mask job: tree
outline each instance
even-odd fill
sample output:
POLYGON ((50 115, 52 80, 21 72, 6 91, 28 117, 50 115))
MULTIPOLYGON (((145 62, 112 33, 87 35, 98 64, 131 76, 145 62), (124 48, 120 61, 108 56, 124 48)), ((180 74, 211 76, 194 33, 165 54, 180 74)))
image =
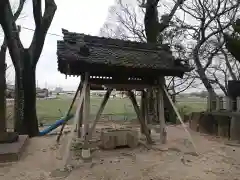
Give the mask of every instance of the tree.
MULTIPOLYGON (((178 8, 183 2, 183 0, 180 0, 175 3, 171 9, 168 14, 161 14, 161 19, 159 23, 158 8, 158 0, 147 0, 147 2, 143 1, 137 1, 141 5, 137 8, 129 3, 124 3, 120 0, 118 0, 116 5, 111 7, 109 13, 110 13, 109 17, 107 21, 101 30, 101 35, 113 38, 117 38, 125 40, 132 40, 157 44, 159 44, 169 52, 168 44, 170 44, 172 49, 176 49, 178 52, 174 54, 178 57, 184 57, 185 53, 184 48, 181 44, 179 37, 180 32, 173 26, 172 19, 178 8)), ((167 85, 169 92, 171 92, 173 100, 176 94, 185 90, 190 87, 193 82, 191 76, 187 76, 184 80, 177 78, 171 78, 168 80, 169 84, 167 85), (178 91, 174 90, 176 86, 178 91)), ((155 96, 155 92, 151 91, 148 91, 149 105, 149 114, 158 114, 154 111, 157 111, 157 102, 155 96)), ((171 104, 166 105, 169 110, 171 114, 171 104)), ((152 120, 155 121, 156 116, 152 116, 152 120)))
MULTIPOLYGON (((17 134, 12 133, 8 133, 6 130, 6 70, 10 67, 7 67, 6 62, 7 41, 5 37, 4 36, 3 42, 1 46, 0 53, 0 138, 1 136, 0 141, 5 142, 12 142, 16 140, 17 140, 17 134)), ((13 17, 13 20, 16 21, 20 15, 21 11, 22 13, 23 6, 23 2, 20 2, 20 3, 13 17)))
MULTIPOLYGON (((33 6, 33 15, 35 23, 35 29, 33 37, 31 44, 28 48, 24 48, 20 40, 19 35, 19 30, 16 25, 10 4, 9 0, 2 0, 0 3, 0 21, 6 38, 9 51, 15 70, 16 77, 15 78, 15 120, 15 130, 21 134, 27 134, 31 137, 36 136, 39 134, 37 117, 36 112, 36 89, 35 74, 36 66, 43 48, 44 43, 47 32, 50 26, 54 16, 57 7, 54 0, 45 0, 45 9, 43 14, 42 11, 42 0, 32 0, 33 6)), ((24 4, 25 0, 20 0, 20 3, 24 4)))
MULTIPOLYGON (((136 7, 136 4, 132 4, 128 1, 126 4, 124 0, 117 0, 115 5, 112 6, 109 11, 109 15, 104 25, 100 30, 100 35, 106 37, 115 38, 125 40, 132 40, 142 42, 146 42, 147 38, 145 33, 145 29, 143 21, 144 21, 144 16, 145 12, 144 8, 136 7)), ((163 31, 158 35, 157 40, 158 38, 158 43, 163 44, 169 44, 173 53, 173 55, 177 58, 185 59, 189 59, 188 55, 189 53, 184 46, 183 42, 185 37, 182 35, 184 30, 175 25, 175 22, 170 21, 168 28, 163 31)), ((190 87, 195 84, 195 78, 191 72, 184 75, 183 79, 170 77, 166 78, 167 85, 168 89, 172 96, 176 95, 186 90, 190 87)), ((167 15, 163 13, 159 16, 167 17, 167 15)), ((161 4, 161 7, 167 6, 165 4, 161 4)), ((176 12, 176 5, 173 11, 176 12)), ((160 12, 164 12, 163 8, 160 12)), ((173 14, 170 10, 169 14, 173 14)), ((141 5, 140 1, 137 2, 141 5)))
POLYGON ((217 95, 214 89, 214 85, 216 84, 227 94, 225 82, 226 82, 227 76, 228 71, 233 78, 235 78, 233 72, 228 56, 224 48, 223 49, 224 42, 221 33, 222 30, 228 29, 231 25, 239 9, 240 2, 236 0, 237 1, 225 0, 215 0, 211 1, 199 0, 193 0, 185 3, 181 8, 185 15, 183 19, 177 18, 181 25, 180 28, 185 29, 188 35, 192 39, 188 42, 191 46, 192 51, 191 55, 194 61, 196 68, 196 76, 200 79, 207 90, 212 97, 217 95), (224 65, 220 65, 220 58, 225 61, 221 61, 224 65), (220 75, 225 78, 220 81, 220 75), (188 22, 184 19, 189 19, 188 22), (222 84, 221 81, 225 83, 225 84, 222 84))
POLYGON ((226 47, 231 54, 240 62, 240 55, 239 51, 240 47, 240 19, 237 19, 235 23, 234 22, 232 26, 234 31, 233 32, 230 36, 229 34, 223 32, 224 34, 224 38, 226 42, 226 47))

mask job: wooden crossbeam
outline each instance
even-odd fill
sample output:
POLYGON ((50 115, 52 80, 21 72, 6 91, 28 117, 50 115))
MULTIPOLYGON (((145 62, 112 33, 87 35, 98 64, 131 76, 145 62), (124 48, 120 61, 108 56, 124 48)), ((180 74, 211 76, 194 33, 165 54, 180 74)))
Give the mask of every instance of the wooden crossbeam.
POLYGON ((129 98, 131 101, 133 105, 135 111, 137 115, 139 121, 141 125, 142 128, 143 126, 143 131, 146 137, 147 141, 148 144, 152 144, 153 142, 152 140, 149 132, 145 122, 142 116, 141 115, 140 110, 138 106, 137 101, 133 92, 132 91, 128 91, 128 94, 129 98))

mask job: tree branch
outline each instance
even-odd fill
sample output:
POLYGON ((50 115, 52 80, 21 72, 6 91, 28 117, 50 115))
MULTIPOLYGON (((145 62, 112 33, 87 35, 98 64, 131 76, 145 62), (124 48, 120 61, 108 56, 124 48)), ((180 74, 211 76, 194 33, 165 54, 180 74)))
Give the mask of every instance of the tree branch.
POLYGON ((34 4, 35 3, 35 8, 33 8, 35 14, 34 15, 35 23, 37 23, 36 26, 33 37, 33 39, 29 48, 29 51, 32 57, 33 62, 31 62, 34 67, 35 67, 38 61, 41 54, 43 48, 46 35, 48 30, 50 26, 56 11, 57 7, 54 0, 45 0, 45 10, 44 14, 42 18, 40 18, 40 14, 41 11, 39 5, 40 3, 34 2, 35 1, 41 1, 39 0, 33 0, 34 4), (39 18, 40 19, 42 20, 40 22, 39 18))
MULTIPOLYGON (((16 12, 15 13, 13 18, 14 22, 18 19, 22 11, 25 1, 26 0, 20 0, 18 8, 16 12)), ((7 47, 7 40, 5 36, 4 39, 2 46, 1 44, 1 54, 2 52, 5 56, 6 55, 7 47)))
MULTIPOLYGON (((21 11, 25 2, 25 0, 21 0, 20 3, 18 10, 15 15, 15 18, 13 15, 11 7, 9 0, 2 0, 0 3, 0 23, 2 26, 6 40, 4 41, 7 42, 7 43, 12 61, 15 67, 20 67, 19 61, 18 60, 21 54, 20 55, 20 50, 23 49, 23 46, 20 40, 19 36, 19 32, 16 25, 15 21, 20 14, 21 11)), ((19 68, 16 68, 16 73, 18 73, 17 69, 19 68)))
POLYGON ((32 0, 33 8, 33 13, 35 24, 36 30, 38 27, 39 29, 42 24, 42 6, 41 8, 42 3, 40 2, 43 0, 32 0))
POLYGON ((173 8, 169 14, 170 15, 165 16, 162 21, 163 22, 159 23, 159 33, 160 33, 166 29, 169 25, 169 24, 177 10, 179 6, 181 6, 184 2, 186 0, 177 0, 175 3, 174 7, 173 8))

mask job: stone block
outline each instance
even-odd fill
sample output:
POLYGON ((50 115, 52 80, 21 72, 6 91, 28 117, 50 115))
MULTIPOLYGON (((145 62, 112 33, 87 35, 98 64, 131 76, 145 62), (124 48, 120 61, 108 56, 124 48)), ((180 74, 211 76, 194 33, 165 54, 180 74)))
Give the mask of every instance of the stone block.
POLYGON ((19 137, 18 141, 12 143, 8 143, 0 144, 0 163, 9 162, 11 162, 18 161, 21 155, 23 150, 26 145, 28 140, 28 136, 26 135, 19 135, 19 137))
POLYGON ((138 131, 136 130, 125 128, 115 129, 110 128, 106 129, 102 129, 100 137, 101 143, 101 148, 106 149, 115 149, 116 147, 127 146, 133 148, 137 146, 138 144, 139 137, 138 136, 138 131))

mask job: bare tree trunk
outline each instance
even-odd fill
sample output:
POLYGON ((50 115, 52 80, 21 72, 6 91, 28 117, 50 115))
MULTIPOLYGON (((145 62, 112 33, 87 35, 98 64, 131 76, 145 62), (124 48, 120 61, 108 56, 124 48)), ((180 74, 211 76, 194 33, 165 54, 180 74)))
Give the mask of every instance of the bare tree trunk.
POLYGON ((204 68, 203 68, 199 58, 199 51, 201 43, 198 44, 200 45, 197 45, 193 51, 193 55, 194 61, 196 65, 197 69, 197 74, 198 72, 199 76, 205 87, 211 96, 212 97, 216 96, 216 94, 214 90, 205 73, 205 72, 204 68))
POLYGON ((24 66, 20 69, 22 69, 19 74, 15 79, 15 99, 16 97, 15 106, 15 114, 18 116, 15 116, 15 131, 19 133, 20 134, 27 134, 31 137, 36 136, 38 136, 39 133, 37 116, 36 111, 36 88, 35 67, 29 62, 32 62, 31 57, 28 51, 29 50, 25 50, 22 57, 21 62, 24 62, 20 65, 24 66))
POLYGON ((6 66, 5 61, 6 47, 1 47, 0 56, 0 135, 6 132, 6 92, 6 79, 5 74, 6 66))
MULTIPOLYGON (((15 23, 16 19, 13 15, 11 7, 9 0, 0 1, 0 23, 3 29, 12 61, 15 68, 16 75, 15 96, 15 130, 21 134, 28 134, 30 137, 38 135, 38 125, 36 113, 36 97, 35 76, 35 72, 36 66, 42 51, 47 32, 50 26, 54 16, 57 7, 54 0, 45 0, 45 6, 43 14, 42 7, 42 0, 33 0, 33 15, 36 26, 31 44, 29 48, 25 49, 22 44, 19 35, 19 29, 15 23)), ((20 0, 19 9, 16 14, 20 14, 21 11, 26 0, 20 0)))

